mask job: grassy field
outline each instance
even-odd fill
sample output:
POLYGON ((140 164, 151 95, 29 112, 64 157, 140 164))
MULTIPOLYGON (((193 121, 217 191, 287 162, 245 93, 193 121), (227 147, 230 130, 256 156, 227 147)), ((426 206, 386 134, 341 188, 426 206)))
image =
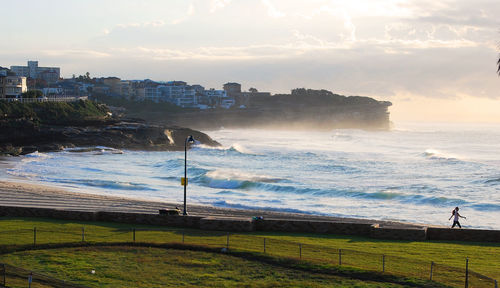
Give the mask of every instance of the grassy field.
MULTIPOLYGON (((229 234, 229 249, 252 252, 265 252, 269 255, 307 260, 316 263, 338 264, 338 249, 341 248, 342 264, 372 271, 385 271, 397 275, 405 275, 425 279, 429 278, 430 262, 435 261, 433 280, 455 286, 461 286, 464 280, 465 257, 469 256, 469 269, 495 279, 500 279, 500 244, 453 242, 437 242, 433 241, 419 242, 378 240, 351 236, 327 235, 272 233, 229 234)), ((36 244, 76 242, 82 241, 82 231, 86 242, 132 242, 134 234, 132 229, 136 228, 135 237, 137 242, 160 243, 170 243, 174 242, 211 247, 225 247, 228 243, 227 233, 195 230, 187 230, 159 227, 110 223, 63 221, 48 219, 6 218, 0 218, 0 245, 26 245, 33 244, 34 233, 33 228, 37 229, 36 244)), ((483 280, 479 279, 472 279, 479 284, 483 280)))
MULTIPOLYGON (((136 247, 82 247, 80 248, 70 248, 26 251, 4 255, 2 260, 17 266, 24 266, 63 279, 67 279, 79 284, 91 287, 407 287, 409 286, 385 282, 363 281, 322 273, 315 273, 282 267, 223 254, 184 250, 136 247)), ((19 282, 20 287, 25 287, 19 282)))

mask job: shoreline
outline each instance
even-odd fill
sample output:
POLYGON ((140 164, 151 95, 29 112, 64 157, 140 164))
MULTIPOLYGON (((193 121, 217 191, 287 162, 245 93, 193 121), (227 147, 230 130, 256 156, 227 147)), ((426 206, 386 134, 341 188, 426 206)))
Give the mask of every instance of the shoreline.
MULTIPOLYGON (((174 209, 176 206, 182 209, 183 203, 176 203, 146 200, 123 197, 102 195, 69 191, 62 188, 45 185, 3 180, 0 180, 0 206, 48 208, 61 210, 84 211, 90 211, 121 212, 134 213, 157 214, 159 209, 174 209)), ((396 228, 444 227, 442 226, 392 221, 327 216, 262 210, 249 210, 229 208, 220 208, 211 206, 197 205, 188 205, 188 214, 195 216, 227 217, 242 218, 250 218, 254 216, 260 216, 271 219, 306 220, 351 223, 379 224, 381 227, 396 228)))

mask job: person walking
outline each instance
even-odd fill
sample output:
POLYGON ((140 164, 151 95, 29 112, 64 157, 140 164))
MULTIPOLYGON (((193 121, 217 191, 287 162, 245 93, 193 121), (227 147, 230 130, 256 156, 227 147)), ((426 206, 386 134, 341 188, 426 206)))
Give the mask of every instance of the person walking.
POLYGON ((459 207, 456 207, 452 212, 452 214, 449 219, 450 221, 452 217, 453 218, 454 218, 453 224, 451 228, 454 228, 457 224, 459 228, 462 228, 460 223, 459 222, 459 218, 463 218, 466 219, 466 217, 465 216, 461 216, 458 211, 459 211, 459 207))

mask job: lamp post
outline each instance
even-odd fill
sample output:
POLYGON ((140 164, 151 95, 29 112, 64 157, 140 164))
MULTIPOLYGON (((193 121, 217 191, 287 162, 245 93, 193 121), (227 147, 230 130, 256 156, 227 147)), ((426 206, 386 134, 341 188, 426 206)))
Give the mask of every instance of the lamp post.
POLYGON ((187 144, 190 143, 194 143, 194 139, 192 135, 190 135, 186 138, 185 143, 185 160, 184 179, 183 183, 184 189, 184 202, 183 215, 187 215, 186 195, 186 190, 188 181, 187 176, 187 144))

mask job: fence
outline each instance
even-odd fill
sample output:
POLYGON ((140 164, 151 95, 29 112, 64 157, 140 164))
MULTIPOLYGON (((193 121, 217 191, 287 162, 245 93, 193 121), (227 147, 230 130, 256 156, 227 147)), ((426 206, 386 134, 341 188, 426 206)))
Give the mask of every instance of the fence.
POLYGON ((1 101, 14 102, 26 103, 47 102, 75 102, 81 100, 88 100, 88 96, 77 97, 71 96, 66 96, 62 97, 53 97, 33 98, 0 98, 1 101))
MULTIPOLYGON (((179 243, 217 248, 225 248, 231 251, 260 253, 280 258, 290 258, 320 264, 330 264, 358 268, 369 271, 376 271, 399 276, 430 280, 453 287, 480 287, 497 288, 497 282, 493 279, 470 270, 468 259, 464 259, 463 267, 453 267, 434 262, 403 258, 395 256, 364 252, 346 249, 300 243, 267 237, 213 231, 170 228, 155 229, 112 229, 98 226, 64 229, 63 231, 43 228, 38 228, 4 231, 0 231, 0 245, 16 243, 10 247, 36 246, 43 244, 57 244, 81 242, 96 243, 126 243, 135 242, 160 244, 179 243)), ((20 278, 26 279, 26 273, 19 272, 20 278)), ((79 287, 77 286, 64 286, 68 287, 79 287)))
POLYGON ((73 283, 58 279, 39 273, 27 270, 22 268, 16 267, 6 264, 0 264, 0 287, 24 287, 43 288, 47 287, 64 288, 88 288, 84 286, 78 285, 73 283))

